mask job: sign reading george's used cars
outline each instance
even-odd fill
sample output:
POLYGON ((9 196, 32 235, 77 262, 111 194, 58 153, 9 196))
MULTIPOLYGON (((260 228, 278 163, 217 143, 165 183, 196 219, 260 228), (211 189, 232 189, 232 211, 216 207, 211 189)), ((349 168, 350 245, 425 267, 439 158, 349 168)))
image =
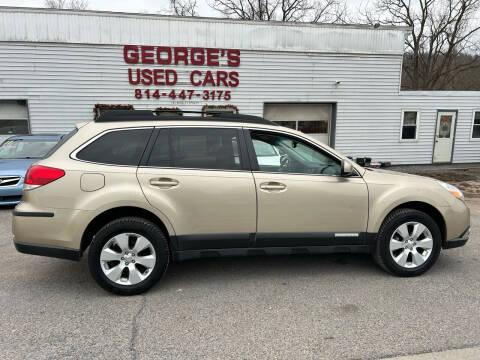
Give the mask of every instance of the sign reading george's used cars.
POLYGON ((134 88, 134 98, 159 99, 163 97, 168 97, 172 100, 231 100, 231 89, 239 86, 239 73, 233 70, 240 66, 240 50, 234 49, 172 47, 158 46, 147 46, 125 45, 123 50, 124 62, 132 66, 128 68, 128 80, 131 85, 149 88, 134 88), (186 84, 186 89, 176 89, 180 84, 186 84), (226 70, 219 70, 208 69, 208 67, 220 67, 226 70), (187 75, 186 79, 180 78, 187 75), (177 70, 181 67, 182 71, 177 70))

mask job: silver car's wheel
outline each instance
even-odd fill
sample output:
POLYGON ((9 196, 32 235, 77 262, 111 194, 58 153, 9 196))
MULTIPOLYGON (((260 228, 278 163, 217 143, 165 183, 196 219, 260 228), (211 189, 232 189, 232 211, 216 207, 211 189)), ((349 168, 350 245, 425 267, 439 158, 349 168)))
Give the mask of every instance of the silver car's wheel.
POLYGON ((394 231, 390 239, 389 245, 390 253, 394 261, 401 267, 410 269, 418 267, 425 263, 431 255, 434 244, 432 234, 426 226, 419 222, 411 221, 402 224, 394 231))
POLYGON ((103 272, 108 279, 117 284, 124 285, 135 285, 145 280, 152 272, 156 262, 156 254, 152 243, 145 237, 135 233, 121 233, 108 240, 103 247, 100 254, 100 265, 103 272))

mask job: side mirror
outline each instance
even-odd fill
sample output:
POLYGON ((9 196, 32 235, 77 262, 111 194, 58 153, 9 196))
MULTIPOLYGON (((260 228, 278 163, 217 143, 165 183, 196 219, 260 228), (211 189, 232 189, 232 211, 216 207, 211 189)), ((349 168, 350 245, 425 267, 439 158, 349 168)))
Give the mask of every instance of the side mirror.
POLYGON ((345 177, 349 176, 353 174, 353 167, 352 163, 348 161, 342 160, 341 165, 341 176, 345 177))

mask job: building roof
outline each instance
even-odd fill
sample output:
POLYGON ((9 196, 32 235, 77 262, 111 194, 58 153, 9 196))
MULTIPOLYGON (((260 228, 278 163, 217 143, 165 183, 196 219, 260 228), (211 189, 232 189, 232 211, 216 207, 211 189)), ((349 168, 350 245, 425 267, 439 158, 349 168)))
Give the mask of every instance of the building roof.
POLYGON ((404 38, 408 27, 381 26, 375 30, 372 26, 364 25, 312 24, 308 23, 270 21, 249 21, 232 19, 172 16, 151 14, 137 14, 81 10, 64 10, 37 8, 0 7, 0 41, 70 43, 115 45, 136 44, 171 46, 226 48, 266 51, 298 51, 305 52, 387 54, 398 55, 404 52, 404 38))
POLYGON ((260 24, 270 26, 288 26, 311 27, 354 28, 376 30, 391 30, 408 31, 411 27, 405 26, 383 25, 376 29, 367 24, 353 24, 318 23, 298 22, 290 22, 270 20, 269 21, 257 20, 248 20, 231 18, 192 16, 185 16, 145 13, 119 12, 110 11, 90 10, 61 9, 22 7, 0 6, 0 11, 4 11, 36 13, 64 13, 88 15, 96 15, 116 17, 154 19, 180 19, 188 21, 219 22, 235 23, 254 24, 260 24))

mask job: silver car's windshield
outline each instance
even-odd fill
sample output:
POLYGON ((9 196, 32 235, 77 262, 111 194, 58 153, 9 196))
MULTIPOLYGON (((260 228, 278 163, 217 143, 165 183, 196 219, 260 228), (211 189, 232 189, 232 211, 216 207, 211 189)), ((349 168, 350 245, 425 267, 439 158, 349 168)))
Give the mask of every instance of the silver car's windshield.
POLYGON ((54 139, 50 140, 19 139, 17 140, 7 140, 0 145, 0 159, 14 159, 37 158, 41 158, 47 154, 50 149, 54 147, 57 142, 58 141, 54 139))

